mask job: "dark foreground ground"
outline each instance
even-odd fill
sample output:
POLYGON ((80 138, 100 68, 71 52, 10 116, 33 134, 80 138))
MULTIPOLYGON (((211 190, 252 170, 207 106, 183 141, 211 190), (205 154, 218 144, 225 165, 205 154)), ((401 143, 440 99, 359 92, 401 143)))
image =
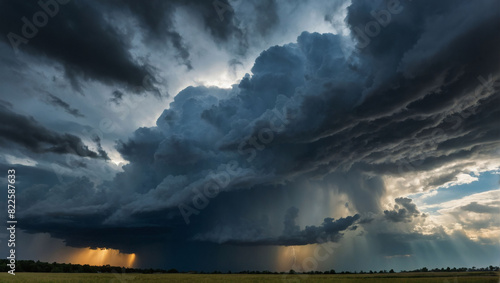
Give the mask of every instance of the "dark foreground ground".
POLYGON ((265 274, 261 275, 247 274, 149 274, 93 273, 18 273, 14 276, 7 273, 0 274, 0 282, 79 282, 83 283, 90 282, 102 283, 107 282, 200 282, 240 282, 244 283, 249 282, 294 282, 298 283, 327 282, 344 282, 348 283, 367 282, 389 282, 399 283, 408 282, 465 283, 484 283, 482 282, 500 283, 500 272, 459 272, 455 273, 451 272, 441 273, 425 272, 427 273, 406 273, 384 274, 353 274, 343 275, 339 274, 333 275, 313 275, 265 274))

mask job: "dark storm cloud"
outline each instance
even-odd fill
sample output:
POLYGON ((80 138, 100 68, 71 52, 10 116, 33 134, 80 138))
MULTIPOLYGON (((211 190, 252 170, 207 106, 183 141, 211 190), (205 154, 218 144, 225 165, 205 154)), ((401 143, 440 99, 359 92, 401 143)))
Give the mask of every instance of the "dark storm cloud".
MULTIPOLYGON (((154 48, 164 48, 165 41, 170 42, 177 52, 177 57, 181 63, 185 65, 189 71, 193 68, 190 57, 190 48, 185 42, 181 34, 177 31, 173 20, 176 9, 182 8, 187 10, 193 18, 201 18, 205 28, 215 42, 222 45, 232 42, 236 42, 236 48, 235 52, 239 55, 244 55, 248 49, 248 45, 247 41, 248 31, 241 29, 238 25, 239 20, 237 19, 233 8, 230 3, 225 0, 210 1, 198 0, 180 1, 176 0, 172 1, 155 1, 139 2, 131 0, 111 0, 106 3, 114 11, 123 11, 135 18, 144 34, 143 37, 147 45, 154 48)), ((276 13, 276 3, 272 1, 263 2, 257 1, 251 4, 255 7, 256 28, 260 35, 266 35, 276 24, 278 20, 276 13)))
POLYGON ((185 44, 180 34, 174 30, 172 19, 175 6, 179 4, 174 1, 155 1, 139 2, 131 0, 111 0, 109 3, 112 10, 119 10, 125 8, 128 16, 131 15, 137 19, 144 34, 144 39, 149 46, 163 44, 157 47, 159 48, 164 48, 163 43, 168 40, 177 51, 177 56, 181 61, 189 70, 192 69, 188 47, 185 44))
POLYGON ((40 1, 44 3, 52 3, 50 17, 45 14, 47 20, 44 25, 34 26, 33 21, 42 21, 42 15, 38 20, 33 17, 40 11, 44 11, 36 1, 21 2, 17 1, 0 1, 0 17, 2 21, 0 28, 2 34, 12 36, 2 36, 1 38, 20 52, 25 52, 38 56, 45 56, 58 62, 64 67, 67 76, 75 88, 81 89, 81 79, 89 79, 98 80, 105 83, 117 83, 134 87, 142 86, 143 78, 150 74, 146 67, 138 64, 128 51, 129 47, 129 39, 106 21, 99 4, 85 1, 72 1, 66 4, 59 4, 55 1, 40 1), (28 20, 32 24, 25 24, 28 20), (23 36, 24 40, 18 38, 23 36))
POLYGON ((235 42, 236 47, 233 52, 239 55, 245 55, 249 46, 246 32, 239 27, 238 26, 238 20, 236 17, 234 10, 229 1, 223 0, 210 1, 198 0, 180 1, 183 6, 188 8, 193 14, 193 16, 202 18, 205 27, 217 44, 222 45, 226 43, 235 42))
MULTIPOLYGON (((345 218, 340 218, 336 220, 332 218, 325 218, 323 222, 320 226, 306 226, 304 230, 296 231, 295 233, 283 235, 283 236, 279 238, 277 242, 287 245, 304 245, 317 243, 321 243, 327 241, 337 241, 343 236, 340 232, 348 229, 355 221, 359 219, 360 216, 357 214, 353 216, 349 216, 345 218)), ((270 244, 275 244, 273 240, 270 244)))
POLYGON ((385 218, 391 221, 396 222, 410 222, 413 217, 418 217, 420 214, 416 206, 411 199, 407 198, 396 198, 395 200, 396 204, 394 206, 394 210, 385 210, 384 213, 385 218))
MULTIPOLYGON (((149 1, 142 3, 127 0, 91 1, 62 1, 50 0, 26 2, 20 2, 4 0, 0 2, 0 17, 2 21, 0 32, 5 35, 0 38, 16 52, 24 52, 42 58, 48 58, 63 66, 66 77, 74 88, 82 93, 86 80, 96 80, 106 84, 119 84, 127 87, 134 92, 151 91, 144 87, 144 77, 155 77, 157 71, 148 60, 138 56, 134 57, 130 51, 133 37, 140 36, 145 46, 158 50, 175 49, 177 59, 189 70, 193 69, 189 47, 178 30, 174 21, 176 9, 186 9, 191 17, 201 19, 205 31, 209 33, 214 42, 239 56, 245 55, 249 47, 248 38, 254 28, 260 36, 267 36, 277 23, 277 4, 273 1, 255 1, 250 4, 256 12, 252 17, 253 25, 245 29, 239 27, 240 21, 236 16, 233 8, 226 0, 210 1, 191 0, 187 1, 149 1), (117 26, 116 21, 123 21, 131 25, 117 26), (165 47, 165 43, 169 43, 171 47, 165 47)), ((11 66, 9 58, 4 58, 11 66)))
POLYGON ((85 117, 84 115, 80 113, 78 109, 74 108, 73 108, 67 103, 58 97, 52 94, 46 92, 46 96, 45 101, 50 104, 56 107, 62 108, 64 111, 73 116, 78 118, 85 117))
POLYGON ((223 228, 204 234, 195 236, 193 240, 201 241, 205 241, 236 245, 253 245, 257 246, 264 245, 282 245, 286 246, 299 245, 305 245, 318 243, 322 243, 328 241, 335 242, 341 239, 343 235, 341 232, 348 229, 355 230, 357 226, 352 226, 360 217, 360 215, 349 216, 345 218, 335 219, 329 217, 324 219, 320 226, 307 226, 302 230, 295 223, 298 213, 297 207, 292 207, 287 210, 284 221, 284 229, 282 235, 277 237, 267 237, 263 235, 263 229, 255 229, 255 226, 248 230, 248 227, 242 227, 238 229, 238 237, 234 238, 233 231, 223 228), (226 234, 230 231, 229 235, 226 234))
MULTIPOLYGON (((195 237, 199 240, 246 245, 291 245, 317 243, 317 236, 331 236, 333 241, 360 218, 358 214, 335 220, 327 218, 318 226, 308 226, 300 231, 294 221, 298 213, 289 209, 284 224, 285 233, 271 231, 272 225, 260 220, 246 220, 268 201, 276 203, 275 212, 285 213, 290 205, 277 201, 285 197, 273 194, 275 190, 296 192, 303 190, 300 181, 315 180, 317 184, 345 194, 359 215, 383 214, 380 201, 386 190, 381 176, 429 170, 458 161, 472 162, 495 154, 499 145, 500 98, 498 88, 485 86, 477 77, 489 77, 494 84, 500 77, 500 43, 496 36, 500 22, 492 1, 476 1, 402 2, 404 14, 394 14, 389 24, 362 49, 351 53, 343 36, 303 32, 294 43, 269 48, 256 59, 252 72, 231 89, 189 87, 180 92, 158 119, 156 127, 138 129, 128 140, 118 142, 117 149, 129 163, 113 181, 101 185, 107 194, 96 200, 96 193, 88 191, 85 202, 76 218, 68 217, 63 225, 114 232, 108 227, 137 227, 159 227, 168 230, 169 237, 180 242, 195 237), (96 218, 93 208, 101 204, 102 199, 109 199, 96 218), (258 189, 252 198, 237 198, 258 189), (252 213, 239 207, 256 207, 252 213), (223 221, 230 224, 216 226, 223 221)), ((387 8, 384 1, 354 1, 348 11, 347 21, 351 28, 374 21, 370 12, 387 8)), ((404 221, 419 214, 411 199, 399 198, 395 209, 384 214, 391 221, 404 221)), ((57 203, 57 196, 46 196, 35 217, 43 217, 46 225, 59 222, 47 203, 57 203)), ((94 245, 100 239, 83 238, 76 234, 65 234, 62 229, 56 234, 71 243, 94 245)), ((215 36, 224 39, 232 28, 214 18, 208 26, 215 36)), ((32 231, 41 230, 30 219, 33 215, 26 215, 25 228, 32 231)), ((117 236, 111 247, 125 245, 117 236)))
POLYGON ((44 127, 31 117, 27 117, 13 112, 3 106, 0 106, 0 117, 2 121, 0 128, 0 143, 5 147, 12 147, 19 146, 32 152, 39 153, 43 153, 50 152, 60 154, 71 154, 83 157, 109 159, 106 154, 101 148, 98 154, 91 150, 83 143, 79 137, 69 134, 60 134, 44 127))

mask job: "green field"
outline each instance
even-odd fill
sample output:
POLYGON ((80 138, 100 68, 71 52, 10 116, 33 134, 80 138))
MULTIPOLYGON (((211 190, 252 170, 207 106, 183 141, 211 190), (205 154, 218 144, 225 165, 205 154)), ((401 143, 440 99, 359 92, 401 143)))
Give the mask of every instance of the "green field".
POLYGON ((87 273, 19 273, 14 276, 3 272, 0 276, 0 282, 94 282, 98 283, 111 282, 203 282, 271 282, 295 282, 299 283, 326 282, 344 282, 348 283, 365 282, 393 282, 397 283, 410 282, 434 282, 444 283, 467 282, 472 283, 487 282, 496 283, 500 282, 500 272, 479 272, 439 273, 427 272, 425 273, 407 273, 385 274, 351 274, 343 275, 339 274, 333 275, 311 275, 265 274, 259 275, 255 274, 131 274, 111 273, 107 274, 87 273))

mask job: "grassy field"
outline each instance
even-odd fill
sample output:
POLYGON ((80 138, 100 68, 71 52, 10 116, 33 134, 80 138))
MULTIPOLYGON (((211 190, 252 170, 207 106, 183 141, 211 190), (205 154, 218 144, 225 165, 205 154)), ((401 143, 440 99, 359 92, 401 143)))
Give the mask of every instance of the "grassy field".
POLYGON ((79 282, 83 283, 92 282, 98 283, 111 282, 202 282, 210 283, 213 282, 240 282, 244 283, 249 282, 295 282, 299 283, 326 282, 344 282, 348 283, 367 282, 392 282, 396 283, 411 282, 420 282, 453 283, 457 282, 464 283, 478 283, 487 282, 496 283, 500 282, 500 272, 471 272, 449 273, 436 273, 428 272, 424 273, 369 274, 329 275, 272 275, 234 274, 125 274, 113 273, 109 274, 83 273, 19 273, 14 276, 6 273, 0 274, 0 282, 79 282))

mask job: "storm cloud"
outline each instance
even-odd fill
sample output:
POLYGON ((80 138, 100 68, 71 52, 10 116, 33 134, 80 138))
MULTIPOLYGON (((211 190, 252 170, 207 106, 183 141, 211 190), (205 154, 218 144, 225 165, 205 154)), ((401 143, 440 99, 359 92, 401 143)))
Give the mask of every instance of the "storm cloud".
POLYGON ((31 117, 27 117, 14 112, 4 106, 0 106, 0 116, 3 123, 0 129, 1 138, 0 143, 5 147, 13 147, 20 146, 35 153, 44 153, 71 154, 83 157, 109 159, 106 154, 101 148, 98 153, 91 150, 83 143, 79 137, 69 134, 60 134, 44 127, 31 117))
MULTIPOLYGON (((396 1, 397 7, 387 7, 389 2, 352 0, 346 15, 347 35, 304 31, 291 43, 268 47, 256 58, 250 73, 228 88, 198 85, 185 88, 175 95, 153 126, 141 126, 128 137, 121 137, 115 144, 116 153, 126 162, 111 180, 99 182, 81 176, 63 184, 31 185, 25 196, 31 207, 18 212, 28 233, 46 232, 76 247, 108 247, 130 252, 144 248, 143 240, 180 252, 190 246, 206 250, 268 246, 291 246, 343 241, 344 235, 353 231, 387 246, 392 238, 397 240, 389 256, 408 254, 409 240, 440 242, 450 237, 443 229, 436 228, 428 235, 396 229, 411 230, 414 224, 426 221, 425 216, 407 194, 427 192, 457 179, 472 164, 497 157, 500 140, 500 95, 498 87, 500 78, 500 42, 497 38, 500 19, 492 1, 439 1, 396 1), (411 180, 408 175, 437 173, 427 179, 417 180, 419 188, 387 187, 388 180, 411 180), (389 24, 379 25, 372 12, 392 10, 389 24), (374 23, 380 28, 375 36, 365 29, 374 23), (384 237, 382 229, 395 229, 384 237), (143 231, 144 239, 137 236, 137 230, 143 231)), ((154 49, 163 48, 162 42, 167 41, 173 48, 177 61, 192 73, 197 66, 186 39, 174 20, 176 15, 195 15, 217 46, 230 51, 236 66, 250 48, 252 29, 262 38, 270 37, 283 19, 279 17, 283 5, 276 1, 250 1, 246 4, 259 13, 244 26, 236 1, 222 2, 223 14, 208 1, 151 1, 140 5, 133 1, 107 1, 100 3, 74 1, 60 7, 60 11, 28 44, 18 47, 24 53, 50 58, 62 66, 67 77, 77 89, 88 80, 97 80, 114 88, 106 94, 107 104, 122 105, 128 91, 144 86, 144 77, 150 76, 155 84, 160 75, 147 59, 135 56, 134 37, 126 28, 141 30, 140 41, 154 49), (129 15, 137 21, 121 30, 113 22, 129 15), (93 34, 91 40, 80 34, 93 34), (112 12, 108 18, 101 11, 112 12)), ((46 129, 34 120, 2 107, 0 114, 4 123, 0 141, 7 145, 15 144, 37 153, 66 153, 97 159, 110 159, 99 136, 91 138, 98 150, 88 150, 79 137, 46 129)), ((9 24, 1 28, 1 32, 19 31, 21 16, 33 14, 38 7, 33 4, 2 1, 2 7, 9 24)), ((80 112, 52 93, 48 102, 81 119, 80 112)), ((492 207, 473 202, 460 208, 466 212, 492 213, 492 207)), ((324 20, 336 24, 328 10, 324 20)), ((146 112, 150 109, 134 108, 133 112, 146 112)), ((189 267, 189 258, 178 260, 189 267)))
POLYGON ((33 2, 1 1, 1 16, 4 20, 1 29, 2 34, 10 34, 10 37, 0 37, 19 52, 26 52, 35 56, 45 56, 55 60, 64 67, 67 78, 71 81, 74 88, 81 90, 81 79, 89 79, 98 80, 107 83, 117 83, 135 87, 142 86, 143 78, 150 74, 146 66, 140 64, 129 54, 129 40, 103 18, 103 14, 91 3, 83 1, 71 1, 63 5, 55 1, 40 2, 45 3, 51 3, 51 13, 50 18, 46 13, 44 24, 37 27, 34 23, 36 13, 44 11, 41 5, 33 2))
POLYGON ((385 218, 391 221, 396 222, 408 222, 412 220, 412 217, 416 217, 420 215, 420 213, 414 203, 412 203, 412 200, 408 198, 396 198, 395 200, 396 204, 394 206, 394 210, 385 210, 384 212, 385 218))
MULTIPOLYGON (((323 178, 335 172, 358 172, 358 177, 375 173, 396 173, 403 165, 419 163, 414 170, 426 170, 449 160, 490 154, 499 136, 499 129, 493 126, 499 117, 497 90, 484 88, 476 77, 487 74, 498 79, 498 43, 491 35, 499 19, 486 6, 477 5, 483 14, 480 18, 471 13, 463 28, 449 35, 429 52, 418 50, 426 47, 425 40, 441 32, 442 25, 424 23, 408 32, 408 22, 394 16, 394 21, 360 53, 347 49, 341 35, 304 33, 298 37, 297 43, 273 47, 263 52, 256 60, 252 73, 231 89, 189 87, 179 93, 157 121, 157 127, 140 129, 128 142, 119 142, 118 151, 130 162, 110 186, 133 194, 134 198, 122 197, 117 200, 117 208, 105 223, 125 223, 144 214, 161 213, 176 217, 179 204, 187 203, 210 182, 208 174, 236 160, 235 173, 220 191, 228 191, 283 183, 304 178, 323 178), (448 118, 467 109, 474 109, 468 117, 463 118, 460 127, 454 128, 448 118), (392 38, 405 30, 405 35, 397 46, 389 45, 392 38), (421 107, 422 103, 433 105, 431 109, 421 107), (419 61, 411 59, 419 53, 419 61), (465 99, 471 95, 477 95, 472 99, 465 99)), ((416 17, 425 13, 430 20, 440 10, 433 6, 406 3, 408 16, 416 17)), ((368 10, 363 2, 355 1, 349 8, 348 23, 354 26, 368 10)), ((399 198, 400 209, 394 216, 405 218, 401 213, 415 214, 416 208, 409 202, 399 198)), ((468 4, 464 3, 442 15, 450 21, 456 20, 455 10, 466 9, 468 4)))
POLYGON ((67 113, 76 117, 86 117, 82 114, 81 114, 79 110, 75 108, 73 108, 67 103, 58 97, 52 94, 48 93, 45 95, 47 95, 45 101, 50 104, 56 107, 61 108, 67 113))
POLYGON ((292 207, 287 210, 285 216, 283 234, 277 237, 266 237, 265 226, 258 229, 254 226, 252 230, 248 230, 247 227, 234 227, 236 231, 233 232, 231 227, 218 227, 217 230, 209 232, 205 234, 195 236, 193 240, 202 241, 209 241, 221 244, 244 245, 277 245, 292 246, 305 245, 317 243, 323 243, 328 241, 333 242, 340 240, 343 235, 341 232, 347 230, 350 226, 354 231, 356 228, 353 224, 360 218, 359 214, 342 218, 336 220, 332 218, 325 218, 320 226, 306 226, 302 231, 295 222, 298 215, 298 208, 292 207), (233 238, 234 233, 238 234, 238 238, 233 238))

